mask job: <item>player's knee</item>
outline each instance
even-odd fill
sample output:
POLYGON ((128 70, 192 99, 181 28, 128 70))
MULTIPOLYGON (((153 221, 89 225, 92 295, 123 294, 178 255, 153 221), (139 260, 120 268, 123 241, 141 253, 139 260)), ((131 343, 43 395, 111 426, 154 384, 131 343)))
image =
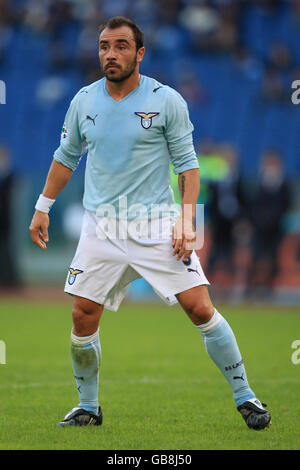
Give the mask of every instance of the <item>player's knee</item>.
POLYGON ((72 310, 72 317, 74 324, 81 323, 81 322, 85 317, 86 314, 85 313, 81 308, 75 305, 74 306, 72 310))
POLYGON ((197 325, 208 322, 212 317, 214 313, 214 308, 213 304, 209 301, 198 300, 197 302, 190 306, 187 312, 193 323, 197 325))
POLYGON ((73 323, 75 331, 79 334, 84 334, 91 329, 94 330, 96 327, 99 321, 101 313, 101 306, 97 305, 92 302, 81 302, 78 300, 76 300, 73 307, 72 314, 73 323))
POLYGON ((74 306, 72 312, 72 316, 73 324, 75 328, 76 332, 81 332, 85 327, 86 320, 87 314, 78 306, 74 306))

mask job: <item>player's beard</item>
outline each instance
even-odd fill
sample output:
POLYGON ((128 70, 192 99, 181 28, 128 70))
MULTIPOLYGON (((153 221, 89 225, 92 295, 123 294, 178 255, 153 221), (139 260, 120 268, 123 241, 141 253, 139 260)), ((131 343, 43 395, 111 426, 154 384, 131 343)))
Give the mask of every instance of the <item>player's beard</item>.
POLYGON ((121 73, 117 74, 113 73, 110 73, 110 71, 104 70, 104 74, 107 80, 112 82, 119 83, 124 81, 130 77, 134 72, 136 67, 137 61, 137 54, 136 54, 132 62, 127 65, 125 69, 122 69, 117 66, 121 73))

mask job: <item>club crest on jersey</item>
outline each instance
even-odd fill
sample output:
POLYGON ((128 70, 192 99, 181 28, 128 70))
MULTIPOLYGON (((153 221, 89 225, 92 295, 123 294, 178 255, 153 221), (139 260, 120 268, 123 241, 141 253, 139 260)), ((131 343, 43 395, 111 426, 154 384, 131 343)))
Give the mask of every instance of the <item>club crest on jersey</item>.
POLYGON ((76 279, 76 276, 84 271, 78 269, 74 269, 70 267, 69 270, 68 284, 73 285, 76 279))
POLYGON ((151 127, 152 123, 152 118, 158 115, 160 113, 158 112, 152 112, 148 113, 142 112, 135 112, 136 115, 140 117, 141 117, 141 124, 144 129, 148 129, 151 127))

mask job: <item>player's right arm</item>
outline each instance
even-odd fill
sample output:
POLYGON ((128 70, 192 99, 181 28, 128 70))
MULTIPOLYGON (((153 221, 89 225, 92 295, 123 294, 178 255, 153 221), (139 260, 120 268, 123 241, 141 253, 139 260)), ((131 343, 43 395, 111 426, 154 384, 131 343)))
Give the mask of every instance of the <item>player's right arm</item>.
POLYGON ((73 99, 66 114, 59 147, 54 154, 54 159, 49 170, 44 188, 38 202, 41 200, 41 204, 37 203, 35 212, 29 228, 30 234, 33 242, 42 249, 46 249, 46 244, 49 240, 48 230, 49 224, 49 218, 48 213, 52 204, 68 182, 73 173, 77 167, 81 157, 86 152, 86 145, 79 128, 78 110, 79 102, 79 97, 81 90, 73 99))
MULTIPOLYGON (((44 197, 55 200, 59 194, 68 182, 73 172, 71 169, 53 159, 42 194, 44 197)), ((32 241, 39 247, 42 249, 46 249, 46 244, 49 240, 48 230, 49 224, 49 217, 48 213, 36 210, 32 219, 29 229, 32 241)))

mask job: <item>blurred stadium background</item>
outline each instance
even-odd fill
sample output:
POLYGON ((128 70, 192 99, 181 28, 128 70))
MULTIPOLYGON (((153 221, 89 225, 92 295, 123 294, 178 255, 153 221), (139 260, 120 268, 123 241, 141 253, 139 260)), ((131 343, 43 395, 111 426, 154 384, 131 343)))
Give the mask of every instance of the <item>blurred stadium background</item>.
MULTIPOLYGON (((195 129, 194 138, 201 174, 201 191, 198 202, 205 204, 205 246, 198 252, 216 298, 237 302, 265 301, 277 303, 300 304, 300 106, 292 103, 292 82, 300 78, 300 1, 252 0, 34 0, 0 0, 0 78, 6 85, 6 104, 0 104, 0 285, 2 294, 28 292, 31 286, 53 288, 62 292, 64 280, 78 240, 82 210, 84 160, 51 211, 50 242, 46 253, 37 249, 30 240, 28 229, 36 200, 41 191, 54 151, 58 146, 64 116, 70 101, 79 88, 101 78, 97 54, 97 27, 107 18, 117 15, 129 16, 137 22, 145 33, 147 52, 141 66, 141 73, 152 76, 178 90, 187 101, 195 129)), ((154 292, 143 279, 132 283, 128 296, 133 300, 155 300, 154 292)), ((177 180, 172 176, 172 184, 176 193, 177 180)))

